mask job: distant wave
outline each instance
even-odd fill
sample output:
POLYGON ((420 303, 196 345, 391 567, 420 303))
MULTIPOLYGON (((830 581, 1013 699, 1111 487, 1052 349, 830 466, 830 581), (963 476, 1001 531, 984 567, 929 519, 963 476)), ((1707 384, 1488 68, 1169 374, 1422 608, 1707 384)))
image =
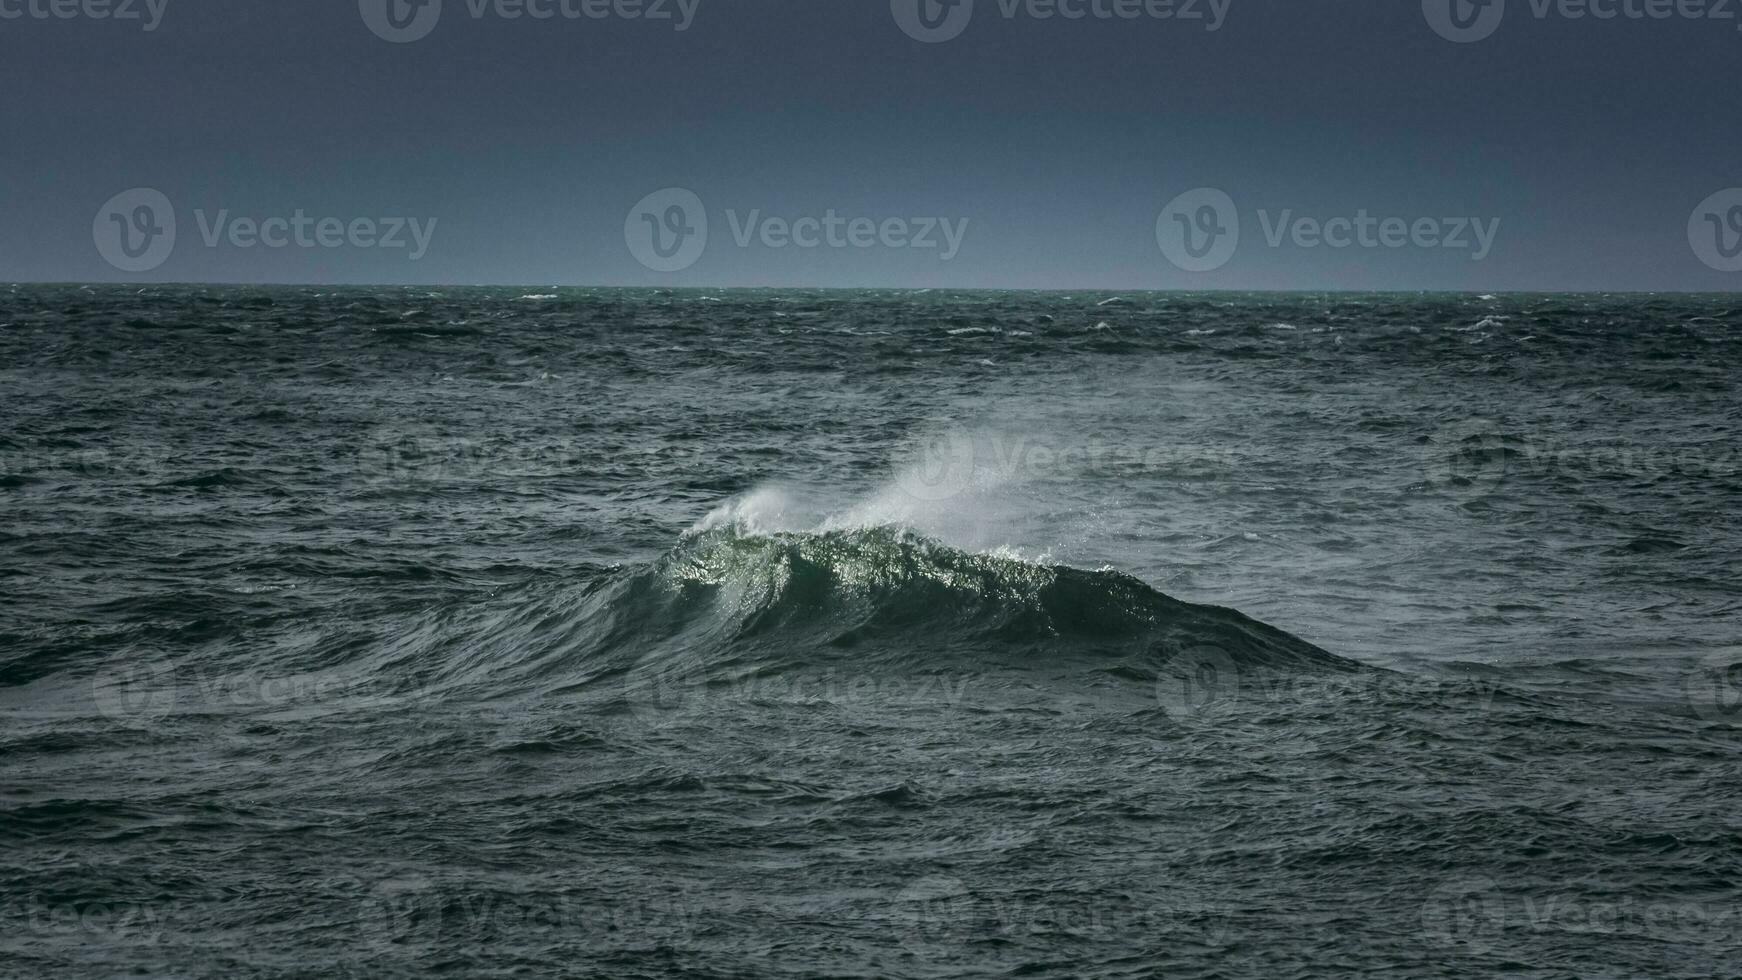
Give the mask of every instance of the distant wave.
POLYGON ((731 672, 770 674, 848 663, 856 670, 900 672, 1006 666, 1104 670, 1135 678, 1192 670, 1206 647, 1220 660, 1243 669, 1353 671, 1362 667, 1236 611, 1176 600, 1123 573, 1025 561, 1005 554, 972 554, 893 526, 814 531, 762 531, 729 520, 697 528, 655 562, 603 571, 583 588, 543 597, 507 610, 480 611, 464 625, 448 617, 412 630, 386 670, 403 671, 441 659, 440 678, 428 677, 418 686, 463 695, 515 688, 565 692, 679 672, 693 680, 731 672), (458 659, 432 658, 432 647, 461 653, 458 659))
POLYGON ((1032 653, 1107 651, 1152 657, 1162 662, 1191 645, 1217 645, 1237 663, 1272 667, 1354 666, 1302 640, 1229 609, 1191 604, 1174 599, 1123 573, 1030 562, 1003 554, 969 554, 897 527, 759 534, 728 524, 693 536, 646 573, 705 604, 731 644, 742 645, 760 637, 805 638, 833 648, 878 643, 991 656, 1007 650, 1032 653))

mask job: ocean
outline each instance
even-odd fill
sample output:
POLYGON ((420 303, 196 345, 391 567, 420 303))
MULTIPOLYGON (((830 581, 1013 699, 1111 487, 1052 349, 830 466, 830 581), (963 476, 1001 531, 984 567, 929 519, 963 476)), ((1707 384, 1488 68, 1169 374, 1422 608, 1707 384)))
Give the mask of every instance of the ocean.
POLYGON ((1737 582, 1742 301, 1738 296, 1311 294, 0 285, 0 972, 0 976, 489 977, 1705 977, 1734 974, 1742 960, 1742 591, 1737 582))

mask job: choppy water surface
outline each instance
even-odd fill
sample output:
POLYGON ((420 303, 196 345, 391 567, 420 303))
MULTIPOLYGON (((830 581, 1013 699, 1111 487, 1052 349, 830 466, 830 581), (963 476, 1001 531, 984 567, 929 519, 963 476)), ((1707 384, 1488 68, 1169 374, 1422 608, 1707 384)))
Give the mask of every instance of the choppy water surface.
POLYGON ((1735 297, 1173 295, 111 287, 0 287, 0 890, 0 974, 26 976, 1086 976, 1714 976, 1742 963, 1742 654, 1737 581, 1742 300, 1735 297))

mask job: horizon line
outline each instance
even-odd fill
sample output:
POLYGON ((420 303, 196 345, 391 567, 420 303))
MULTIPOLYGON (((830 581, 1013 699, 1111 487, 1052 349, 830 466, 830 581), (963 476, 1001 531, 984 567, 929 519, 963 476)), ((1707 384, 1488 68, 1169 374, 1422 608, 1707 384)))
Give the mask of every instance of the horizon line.
POLYGON ((1742 290, 1652 289, 1523 289, 1373 288, 1323 287, 1319 288, 1159 287, 1150 286, 1128 287, 1086 286, 1046 287, 870 285, 759 285, 553 284, 549 283, 473 282, 359 283, 287 281, 150 281, 40 280, 5 282, 8 287, 220 287, 247 288, 400 289, 459 288, 496 289, 727 291, 800 290, 830 292, 878 291, 922 293, 929 292, 1068 293, 1087 292, 1161 294, 1265 294, 1276 295, 1333 294, 1345 295, 1428 294, 1469 296, 1624 295, 1742 296, 1742 290))

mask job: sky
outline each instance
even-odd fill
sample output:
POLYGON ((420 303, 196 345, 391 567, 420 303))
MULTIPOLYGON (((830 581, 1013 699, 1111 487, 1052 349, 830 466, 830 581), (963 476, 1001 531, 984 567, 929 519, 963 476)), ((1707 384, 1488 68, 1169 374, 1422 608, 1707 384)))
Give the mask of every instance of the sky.
POLYGON ((1742 290, 1742 0, 1162 0, 422 0, 0 0, 0 277, 0 281, 382 283, 561 285, 1366 290, 1742 290))

